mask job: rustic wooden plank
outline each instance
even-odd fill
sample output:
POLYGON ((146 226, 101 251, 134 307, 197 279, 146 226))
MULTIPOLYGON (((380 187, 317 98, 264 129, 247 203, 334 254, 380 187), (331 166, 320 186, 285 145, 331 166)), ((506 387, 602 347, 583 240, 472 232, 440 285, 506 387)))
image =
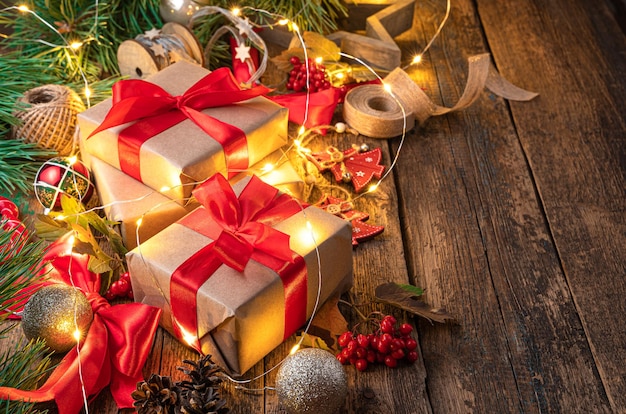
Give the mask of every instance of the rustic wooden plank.
MULTIPOLYGON (((593 358, 544 216, 529 168, 505 102, 486 93, 474 105, 463 113, 432 120, 406 147, 399 166, 400 171, 412 171, 416 179, 399 181, 409 264, 418 284, 426 288, 429 300, 436 306, 444 306, 461 320, 458 328, 421 325, 420 334, 433 410, 443 412, 610 412, 610 407, 594 364, 593 358)), ((487 51, 472 1, 457 2, 445 31, 431 49, 426 64, 412 74, 438 102, 451 106, 458 100, 466 79, 467 56, 487 51)), ((418 42, 424 42, 436 29, 441 13, 434 13, 435 3, 421 2, 416 13, 426 33, 418 42)), ((494 13, 502 22, 515 22, 520 5, 518 1, 508 14, 494 13)), ((522 86, 534 89, 523 81, 533 67, 524 67, 513 80, 522 86)), ((517 104, 519 112, 536 113, 537 103, 517 104)), ((510 46, 508 55, 522 53, 510 46)), ((520 42, 525 41, 525 34, 516 33, 520 42)), ((544 15, 539 12, 523 20, 544 15)))
POLYGON ((626 330, 624 319, 612 317, 626 312, 624 273, 626 268, 626 197, 626 142, 624 138, 626 123, 624 112, 626 91, 624 79, 626 60, 620 51, 626 50, 626 39, 604 2, 560 1, 539 5, 528 4, 523 7, 478 1, 478 7, 489 42, 500 70, 515 81, 530 72, 538 74, 528 79, 530 87, 542 92, 535 111, 528 112, 518 105, 511 105, 518 133, 531 167, 565 274, 612 408, 617 412, 626 406, 626 340, 623 334, 626 330), (505 15, 518 17, 513 24, 505 23, 505 15), (500 36, 505 30, 510 36, 500 36))
POLYGON ((368 64, 376 68, 381 68, 390 70, 399 66, 401 59, 401 52, 397 45, 393 42, 389 42, 353 33, 343 31, 339 31, 326 36, 339 46, 342 52, 359 58, 368 64))
POLYGON ((366 24, 366 19, 373 14, 374 14, 389 6, 393 5, 399 1, 397 0, 344 0, 343 2, 348 12, 348 17, 339 19, 341 29, 353 32, 361 31, 365 30, 366 24))
POLYGON ((366 35, 375 38, 385 41, 392 42, 394 38, 408 30, 412 27, 414 7, 415 0, 403 0, 394 4, 367 18, 366 23, 366 35))

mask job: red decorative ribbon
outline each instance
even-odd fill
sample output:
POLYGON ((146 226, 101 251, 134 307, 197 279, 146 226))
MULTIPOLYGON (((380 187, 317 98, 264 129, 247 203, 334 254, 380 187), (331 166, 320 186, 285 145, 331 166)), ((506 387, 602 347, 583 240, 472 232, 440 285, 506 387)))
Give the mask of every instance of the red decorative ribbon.
MULTIPOLYGON (((284 339, 296 331, 306 320, 307 286, 307 273, 304 259, 289 248, 289 236, 273 228, 273 225, 301 211, 302 207, 289 196, 253 176, 238 198, 223 175, 217 174, 194 190, 193 194, 203 206, 185 217, 179 223, 214 240, 180 265, 173 274, 170 283, 170 292, 174 330, 181 339, 185 337, 183 331, 189 334, 197 332, 197 291, 223 263, 242 273, 250 258, 277 272, 282 281, 285 293, 285 320, 284 339)), ((196 341, 190 345, 200 351, 200 344, 196 334, 196 341)))
POLYGON ((209 74, 188 89, 183 95, 173 96, 157 85, 141 80, 122 80, 113 85, 113 105, 101 125, 92 132, 88 138, 104 130, 130 122, 137 121, 120 132, 118 140, 118 149, 122 171, 141 181, 140 166, 140 147, 150 138, 187 119, 191 120, 214 139, 222 145, 226 160, 226 164, 232 175, 248 167, 248 151, 245 133, 240 129, 201 112, 203 109, 228 105, 269 93, 269 89, 259 86, 244 90, 240 88, 230 71, 226 68, 220 68, 209 74))
POLYGON ((283 94, 285 95, 268 96, 269 99, 278 104, 289 109, 289 120, 300 125, 304 125, 307 128, 313 128, 318 126, 330 124, 336 107, 341 97, 341 93, 340 89, 331 87, 331 88, 309 94, 308 101, 306 92, 283 94))
MULTIPOLYGON (((143 380, 142 369, 150 351, 160 316, 161 310, 144 304, 132 303, 112 306, 98 293, 100 286, 100 276, 89 271, 87 266, 88 256, 74 253, 67 254, 68 245, 64 238, 52 244, 43 259, 50 264, 51 270, 48 274, 52 282, 76 286, 85 294, 91 305, 94 317, 87 335, 80 349, 80 363, 82 367, 82 380, 87 396, 95 396, 108 385, 119 408, 133 408, 131 393, 136 389, 136 383, 143 380)), ((38 390, 28 391, 5 387, 0 387, 0 399, 31 402, 43 402, 55 399, 60 414, 77 414, 83 406, 81 383, 79 373, 79 355, 75 346, 65 356, 45 383, 38 390)))

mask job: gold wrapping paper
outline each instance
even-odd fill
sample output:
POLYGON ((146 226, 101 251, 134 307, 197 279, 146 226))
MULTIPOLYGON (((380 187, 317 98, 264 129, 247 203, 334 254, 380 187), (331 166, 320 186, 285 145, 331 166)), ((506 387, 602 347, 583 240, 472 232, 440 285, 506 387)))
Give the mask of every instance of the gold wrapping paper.
MULTIPOLYGON (((138 235, 141 244, 200 205, 192 198, 183 205, 178 203, 127 175, 96 157, 90 157, 91 166, 100 200, 105 207, 105 214, 109 220, 120 222, 119 229, 125 245, 129 250, 137 247, 137 220, 142 219, 138 235)), ((276 151, 251 167, 250 172, 256 174, 265 182, 276 187, 280 190, 297 198, 301 198, 304 190, 304 183, 288 160, 285 160, 269 172, 265 172, 263 167, 268 163, 273 165, 281 160, 281 151, 276 151)), ((230 180, 232 184, 248 176, 242 173, 230 180)))
MULTIPOLYGON (((190 195, 194 185, 183 185, 204 180, 217 172, 226 173, 224 153, 220 144, 205 133, 189 119, 184 121, 153 137, 143 144, 140 151, 142 181, 147 186, 160 191, 165 188, 164 195, 183 203, 190 195)), ((222 121, 240 128, 246 133, 248 146, 249 165, 253 165, 282 146, 287 143, 288 110, 261 96, 243 102, 223 107, 205 109, 203 112, 222 121)), ((112 104, 111 98, 79 114, 78 121, 80 130, 81 148, 120 170, 118 148, 118 134, 126 125, 103 131, 88 139, 89 134, 103 121, 112 104)), ((210 72, 202 67, 181 61, 170 66, 146 79, 161 87, 174 96, 180 95, 210 72)))
MULTIPOLYGON (((219 363, 233 375, 242 375, 283 341, 284 319, 284 295, 282 282, 274 271, 252 260, 241 274, 223 264, 197 292, 197 309, 189 311, 197 312, 199 337, 203 353, 213 355, 219 363)), ((318 291, 318 274, 322 275, 320 295, 320 305, 335 292, 347 290, 352 284, 352 260, 351 227, 349 223, 316 207, 311 206, 277 224, 274 228, 290 235, 290 248, 305 258, 308 275, 307 318, 312 314, 318 291), (319 251, 321 268, 319 274, 316 243, 319 251), (312 224, 313 238, 306 224, 307 220, 312 224)), ((127 254, 127 258, 135 300, 163 308, 161 325, 172 333, 170 298, 170 281, 172 273, 193 254, 213 240, 179 224, 175 223, 127 254)), ((250 179, 246 178, 233 187, 237 195, 250 179)))

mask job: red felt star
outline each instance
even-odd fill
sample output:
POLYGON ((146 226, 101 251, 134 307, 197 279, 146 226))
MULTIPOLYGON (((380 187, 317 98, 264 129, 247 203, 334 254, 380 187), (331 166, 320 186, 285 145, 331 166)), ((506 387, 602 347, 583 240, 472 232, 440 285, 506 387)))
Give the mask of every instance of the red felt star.
POLYGON ((353 209, 353 203, 327 195, 325 195, 317 205, 328 212, 351 222, 352 226, 352 245, 357 246, 361 242, 371 239, 384 231, 384 226, 371 225, 363 222, 369 219, 369 214, 353 209))
POLYGON ((334 176, 337 182, 344 180, 350 180, 353 184, 356 192, 360 192, 374 177, 381 178, 383 172, 385 167, 379 164, 382 157, 382 153, 380 148, 363 152, 359 152, 358 148, 352 148, 342 151, 334 147, 330 146, 325 151, 311 154, 307 154, 308 159, 315 164, 319 171, 323 172, 330 169, 334 176))

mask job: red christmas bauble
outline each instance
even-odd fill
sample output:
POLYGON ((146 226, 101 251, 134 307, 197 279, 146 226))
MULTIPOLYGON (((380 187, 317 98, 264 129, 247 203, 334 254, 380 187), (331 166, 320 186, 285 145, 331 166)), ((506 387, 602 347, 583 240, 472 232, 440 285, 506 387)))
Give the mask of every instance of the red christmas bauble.
POLYGON ((45 208, 50 209, 60 208, 61 195, 64 194, 73 197, 84 203, 88 201, 93 192, 93 185, 90 179, 90 173, 83 163, 71 158, 59 157, 48 160, 41 166, 36 176, 34 186, 37 199, 45 208))

